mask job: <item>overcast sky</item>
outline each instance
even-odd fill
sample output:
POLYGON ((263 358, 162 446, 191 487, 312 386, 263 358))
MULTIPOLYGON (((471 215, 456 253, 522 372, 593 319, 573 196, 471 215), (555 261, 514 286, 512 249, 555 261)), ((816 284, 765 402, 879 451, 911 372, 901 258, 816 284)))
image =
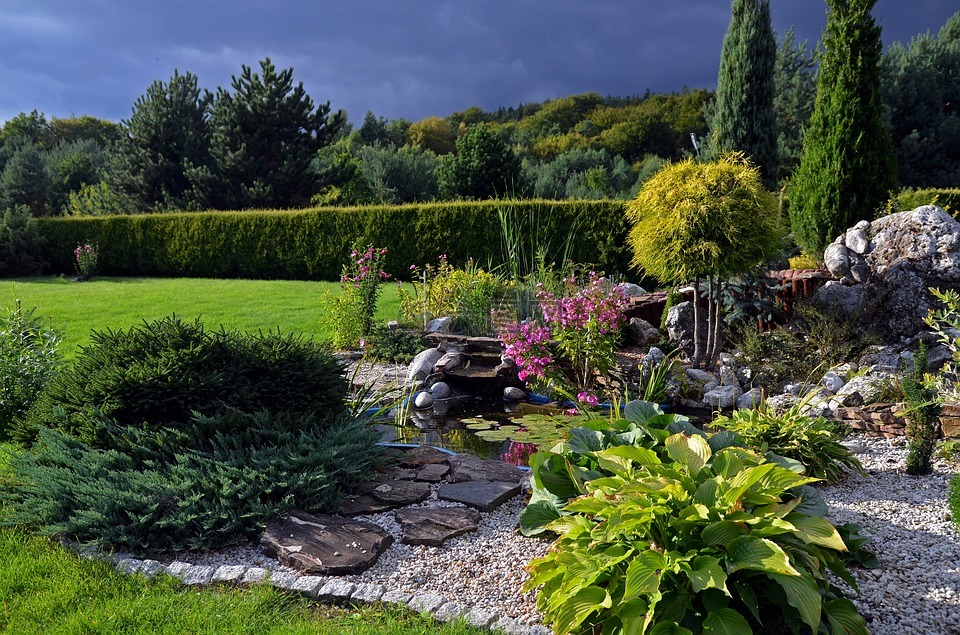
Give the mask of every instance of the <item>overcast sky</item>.
MULTIPOLYGON (((684 86, 715 88, 722 39, 731 16, 729 0, 355 0, 334 2, 313 0, 0 0, 0 121, 36 109, 50 117, 89 115, 116 121, 129 117, 133 104, 153 80, 167 81, 176 69, 196 73, 203 88, 226 87, 244 64, 258 68, 259 59, 270 57, 278 68, 294 67, 294 77, 315 101, 346 109, 352 122, 359 123, 368 109, 381 116, 417 120, 430 115, 445 116, 476 104, 486 110, 592 91, 617 96, 681 90, 684 86)), ((935 33, 960 6, 957 0, 879 0, 873 13, 882 25, 884 42, 905 41, 927 29, 935 33)), ((794 25, 799 37, 815 45, 826 22, 826 9, 823 0, 771 0, 774 26, 778 33, 794 25)))

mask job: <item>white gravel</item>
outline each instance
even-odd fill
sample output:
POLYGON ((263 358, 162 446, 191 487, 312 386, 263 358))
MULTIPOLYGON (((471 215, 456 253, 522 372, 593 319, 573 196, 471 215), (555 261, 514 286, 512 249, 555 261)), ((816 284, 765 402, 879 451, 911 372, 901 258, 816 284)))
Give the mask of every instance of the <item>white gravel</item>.
MULTIPOLYGON (((931 476, 914 477, 903 474, 907 443, 902 439, 889 440, 857 435, 849 440, 870 476, 852 476, 840 485, 819 487, 830 509, 829 518, 837 524, 855 522, 876 539, 871 545, 881 562, 880 570, 852 569, 863 596, 854 599, 874 635, 960 635, 960 538, 950 518, 946 499, 949 481, 958 467, 938 460, 931 476)), ((376 584, 394 591, 419 594, 436 593, 466 605, 515 618, 521 624, 539 624, 534 594, 520 592, 526 576, 524 565, 532 558, 545 554, 550 541, 523 537, 516 530, 522 500, 519 496, 491 513, 484 513, 479 531, 447 541, 441 548, 400 545, 400 529, 391 512, 358 517, 378 524, 398 538, 373 567, 362 574, 341 577, 347 582, 376 584)), ((241 564, 287 574, 292 571, 263 556, 254 546, 201 554, 179 554, 178 560, 209 566, 241 564)), ((419 506, 454 506, 458 504, 439 501, 433 496, 419 506)))

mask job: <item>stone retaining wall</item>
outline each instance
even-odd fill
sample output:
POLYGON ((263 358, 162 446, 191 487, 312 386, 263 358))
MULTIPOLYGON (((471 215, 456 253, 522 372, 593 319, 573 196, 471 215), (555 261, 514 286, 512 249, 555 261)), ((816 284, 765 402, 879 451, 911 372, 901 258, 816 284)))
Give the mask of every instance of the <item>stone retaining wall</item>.
MULTIPOLYGON (((839 407, 834 414, 834 418, 850 426, 853 430, 890 438, 906 435, 906 420, 903 414, 907 407, 904 403, 881 403, 860 407, 839 407)), ((960 404, 945 404, 942 409, 940 419, 940 438, 960 439, 960 404)))

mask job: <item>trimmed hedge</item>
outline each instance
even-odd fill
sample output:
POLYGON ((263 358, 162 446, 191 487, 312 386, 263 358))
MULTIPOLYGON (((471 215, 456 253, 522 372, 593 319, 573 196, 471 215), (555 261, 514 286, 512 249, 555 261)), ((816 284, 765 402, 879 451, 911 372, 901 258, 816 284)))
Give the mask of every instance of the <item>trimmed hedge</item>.
POLYGON ((934 204, 942 208, 955 217, 960 213, 960 188, 944 189, 927 188, 914 190, 910 189, 903 190, 897 197, 897 202, 899 209, 894 211, 912 210, 924 205, 934 204))
POLYGON ((321 208, 293 211, 202 212, 124 216, 39 218, 40 231, 46 240, 43 256, 51 273, 73 273, 72 251, 79 244, 90 241, 100 244, 99 270, 103 275, 277 279, 338 280, 345 258, 354 242, 388 247, 386 270, 395 277, 404 277, 411 264, 433 263, 441 253, 454 265, 461 265, 471 257, 484 265, 501 263, 501 232, 497 209, 511 207, 523 217, 534 214, 541 235, 553 236, 557 248, 575 225, 577 229, 572 256, 576 262, 590 263, 607 272, 627 273, 630 256, 625 240, 629 228, 621 201, 562 201, 528 200, 441 203, 343 208, 321 208))

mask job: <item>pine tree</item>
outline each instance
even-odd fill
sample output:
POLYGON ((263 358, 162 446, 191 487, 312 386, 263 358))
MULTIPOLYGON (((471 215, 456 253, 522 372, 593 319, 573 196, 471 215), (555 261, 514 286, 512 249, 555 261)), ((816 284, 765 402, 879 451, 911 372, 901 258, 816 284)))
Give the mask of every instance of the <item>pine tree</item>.
POLYGON ((42 216, 46 214, 48 181, 45 164, 37 148, 30 143, 26 143, 17 150, 7 162, 0 176, 0 208, 10 208, 22 205, 28 207, 33 216, 42 216))
POLYGON ((260 62, 260 74, 254 73, 251 68, 244 65, 239 77, 232 77, 233 93, 218 87, 212 112, 213 136, 212 153, 216 163, 216 174, 223 197, 216 206, 242 209, 255 207, 290 208, 307 205, 312 195, 320 190, 316 171, 310 166, 319 149, 329 144, 346 122, 346 113, 341 110, 331 114, 329 101, 316 106, 301 84, 293 85, 293 68, 278 71, 268 57, 260 62))
POLYGON ((777 143, 777 125, 774 107, 774 75, 777 53, 777 45, 771 22, 769 0, 733 0, 732 18, 723 43, 716 96, 716 104, 710 138, 712 156, 731 151, 741 151, 759 166, 764 183, 770 189, 775 188, 779 167, 777 143))
POLYGON ((818 90, 811 122, 805 133, 801 161, 789 188, 790 219, 796 242, 809 254, 819 253, 838 235, 861 219, 873 219, 896 186, 896 164, 889 135, 883 124, 883 106, 880 95, 881 29, 870 13, 877 0, 827 0, 829 11, 820 62, 818 90))
POLYGON ((477 199, 479 200, 509 195, 518 187, 520 178, 520 161, 513 149, 505 143, 498 133, 484 124, 471 126, 468 132, 456 140, 456 154, 444 155, 437 166, 437 178, 441 194, 445 198, 477 199))

